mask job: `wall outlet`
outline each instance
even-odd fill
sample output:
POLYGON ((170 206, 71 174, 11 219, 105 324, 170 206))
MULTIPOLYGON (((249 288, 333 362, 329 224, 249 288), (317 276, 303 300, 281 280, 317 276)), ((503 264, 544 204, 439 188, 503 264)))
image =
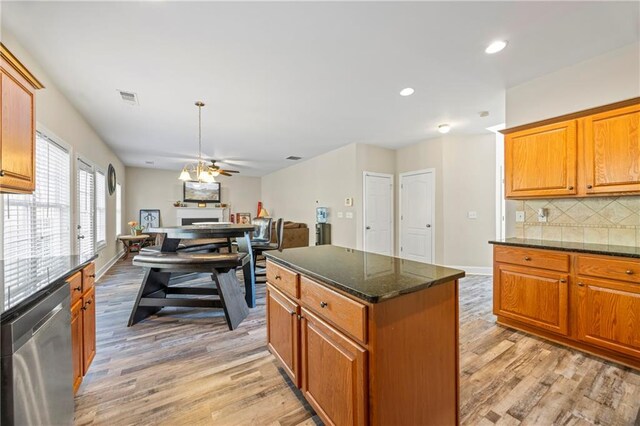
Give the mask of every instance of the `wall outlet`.
POLYGON ((339 211, 341 212, 337 212, 337 218, 343 218, 344 216, 343 212, 339 211))
POLYGON ((353 217, 353 213, 351 212, 346 212, 346 218, 348 219, 352 219, 353 217))
POLYGON ((345 198, 344 203, 345 206, 349 207, 353 206, 353 198, 349 197, 347 198, 345 198))
POLYGON ((475 211, 469 211, 468 214, 468 219, 477 219, 478 215, 477 217, 477 212, 475 211))
POLYGON ((517 222, 525 222, 525 212, 523 211, 516 211, 516 215, 515 220, 517 222))

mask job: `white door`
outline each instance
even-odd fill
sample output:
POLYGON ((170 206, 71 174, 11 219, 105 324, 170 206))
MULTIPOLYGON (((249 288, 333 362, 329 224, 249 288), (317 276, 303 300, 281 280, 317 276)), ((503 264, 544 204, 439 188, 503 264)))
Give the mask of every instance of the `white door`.
POLYGON ((389 255, 393 255, 393 176, 386 174, 368 172, 364 172, 364 186, 363 190, 364 198, 364 212, 363 217, 364 231, 364 251, 389 255))
POLYGON ((434 173, 432 169, 400 174, 400 257, 407 259, 428 263, 434 263, 434 246, 433 234, 434 210, 434 173))

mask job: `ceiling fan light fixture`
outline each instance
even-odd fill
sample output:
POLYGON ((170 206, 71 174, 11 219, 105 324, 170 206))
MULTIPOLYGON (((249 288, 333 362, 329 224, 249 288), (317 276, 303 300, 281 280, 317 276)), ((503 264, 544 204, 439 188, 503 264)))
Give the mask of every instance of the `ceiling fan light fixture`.
POLYGON ((185 181, 189 181, 192 180, 191 175, 187 169, 186 166, 184 169, 183 167, 181 174, 180 172, 179 180, 185 181))
POLYGON ((217 170, 212 170, 214 171, 210 171, 210 174, 214 177, 216 177, 220 175, 220 172, 217 170))
POLYGON ((443 134, 444 134, 448 133, 451 129, 451 126, 448 124, 442 124, 438 126, 438 131, 443 134))

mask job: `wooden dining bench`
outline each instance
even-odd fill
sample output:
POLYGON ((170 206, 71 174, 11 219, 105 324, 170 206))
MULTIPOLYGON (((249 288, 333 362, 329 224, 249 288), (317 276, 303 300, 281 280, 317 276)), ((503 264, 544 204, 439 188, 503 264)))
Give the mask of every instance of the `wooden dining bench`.
POLYGON ((133 258, 133 265, 145 267, 145 274, 127 325, 131 326, 156 313, 164 307, 222 308, 230 330, 235 329, 249 313, 249 309, 242 293, 236 275, 236 269, 244 266, 249 260, 249 256, 245 253, 222 253, 149 252, 139 254, 133 258), (171 274, 176 272, 212 273, 211 277, 215 286, 210 288, 202 287, 193 287, 173 286, 169 284, 171 274), (167 297, 171 295, 192 296, 218 296, 206 299, 181 297, 177 298, 167 297))

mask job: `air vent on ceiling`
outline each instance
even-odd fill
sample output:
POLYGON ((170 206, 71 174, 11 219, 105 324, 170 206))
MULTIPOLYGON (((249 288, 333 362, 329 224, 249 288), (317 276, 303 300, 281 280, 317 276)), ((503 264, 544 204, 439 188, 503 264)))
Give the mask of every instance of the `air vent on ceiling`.
POLYGON ((303 157, 295 156, 290 156, 285 158, 288 160, 292 160, 296 161, 301 159, 303 157))
POLYGON ((145 164, 150 165, 154 165, 154 161, 145 161, 145 164))
POLYGON ((138 99, 136 93, 119 90, 120 95, 123 101, 131 105, 138 105, 138 99))

